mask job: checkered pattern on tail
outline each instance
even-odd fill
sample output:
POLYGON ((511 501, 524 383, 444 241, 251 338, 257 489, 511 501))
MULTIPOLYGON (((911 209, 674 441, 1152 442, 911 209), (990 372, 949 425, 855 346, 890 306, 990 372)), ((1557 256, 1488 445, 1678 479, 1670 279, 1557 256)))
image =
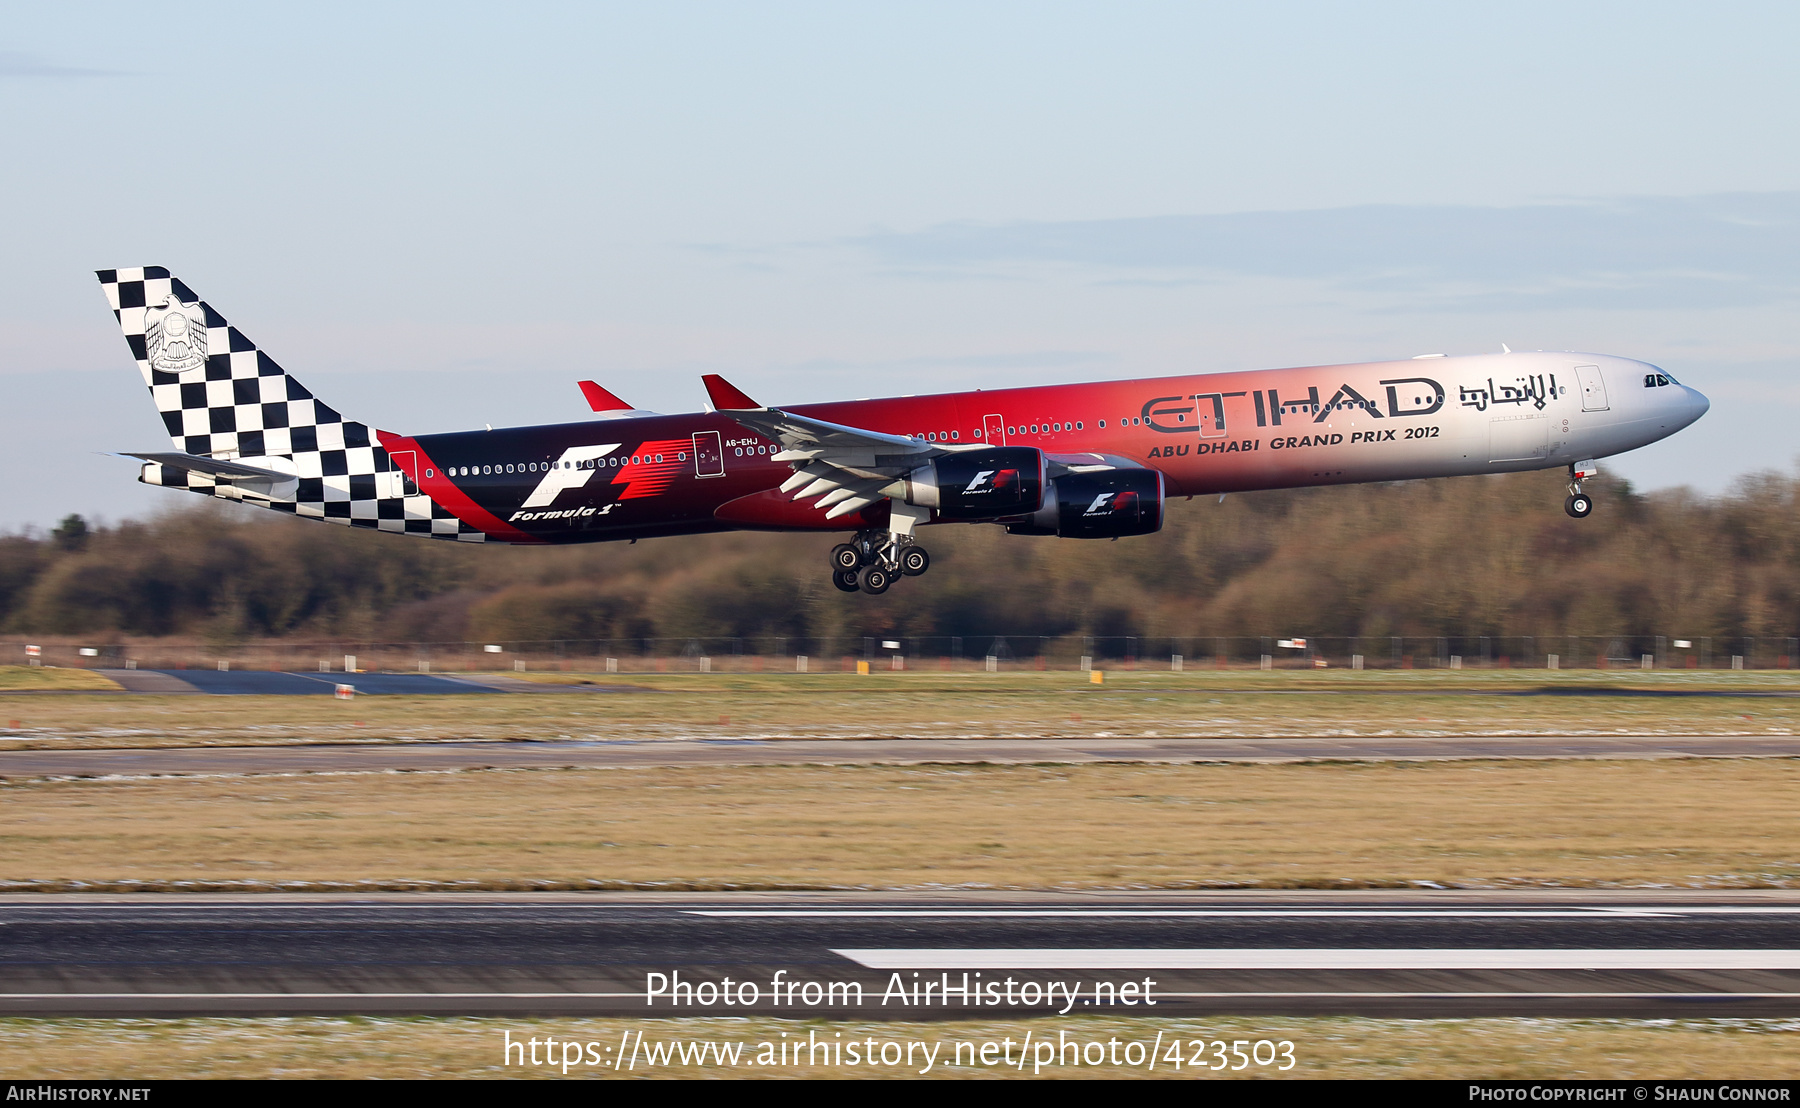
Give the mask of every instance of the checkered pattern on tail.
POLYGON ((365 424, 348 420, 317 398, 165 268, 99 270, 99 278, 176 449, 187 454, 237 461, 295 476, 265 491, 171 466, 147 463, 140 480, 255 504, 299 516, 382 530, 476 542, 487 538, 412 487, 365 424))

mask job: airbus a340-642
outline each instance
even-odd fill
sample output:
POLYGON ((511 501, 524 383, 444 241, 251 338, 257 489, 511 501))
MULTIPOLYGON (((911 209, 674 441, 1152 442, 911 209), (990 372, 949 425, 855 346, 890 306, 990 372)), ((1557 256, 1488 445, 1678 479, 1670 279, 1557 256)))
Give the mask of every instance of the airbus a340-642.
POLYGON ((920 540, 925 525, 955 522, 1001 524, 1012 534, 1094 539, 1154 534, 1170 498, 1237 491, 1561 468, 1569 474, 1568 514, 1581 519, 1593 509, 1581 481, 1597 472, 1594 460, 1658 441, 1700 418, 1709 401, 1653 365, 1620 357, 1564 352, 1521 352, 988 390, 774 407, 759 404, 716 375, 702 378, 711 404, 703 413, 664 415, 635 409, 591 381, 580 384, 596 416, 576 422, 427 435, 397 435, 348 420, 317 398, 165 268, 100 270, 100 280, 173 442, 173 451, 128 454, 145 462, 139 480, 351 526, 462 541, 536 544, 607 541, 740 529, 850 533, 830 554, 832 581, 844 592, 883 593, 898 577, 925 573, 931 560, 920 540))

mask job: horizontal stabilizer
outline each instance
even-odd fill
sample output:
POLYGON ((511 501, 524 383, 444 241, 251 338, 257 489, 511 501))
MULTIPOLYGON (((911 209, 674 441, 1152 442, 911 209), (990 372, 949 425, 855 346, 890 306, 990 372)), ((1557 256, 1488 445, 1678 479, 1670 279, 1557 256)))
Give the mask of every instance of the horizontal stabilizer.
POLYGON ((269 480, 287 480, 295 475, 241 463, 176 452, 149 453, 122 452, 115 456, 133 458, 228 480, 254 478, 269 480))

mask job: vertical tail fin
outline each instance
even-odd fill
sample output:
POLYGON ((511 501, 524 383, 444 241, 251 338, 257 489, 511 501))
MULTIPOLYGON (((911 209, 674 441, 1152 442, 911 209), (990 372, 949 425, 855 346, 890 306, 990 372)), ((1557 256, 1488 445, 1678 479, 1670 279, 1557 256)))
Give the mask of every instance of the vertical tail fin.
MULTIPOLYGON (((316 451, 377 450, 367 425, 344 420, 259 349, 221 315, 162 267, 98 271, 99 278, 176 449, 207 457, 290 457, 316 451)), ((372 455, 355 468, 358 473, 376 473, 372 455)))
POLYGON ((470 538, 448 513, 408 485, 378 441, 383 433, 347 419, 315 396, 164 267, 98 270, 98 277, 175 448, 184 454, 247 464, 296 476, 291 492, 272 497, 222 476, 156 463, 146 466, 142 480, 232 499, 248 500, 302 516, 385 530, 427 532, 450 538, 470 538), (405 525, 422 520, 436 522, 425 527, 405 525))

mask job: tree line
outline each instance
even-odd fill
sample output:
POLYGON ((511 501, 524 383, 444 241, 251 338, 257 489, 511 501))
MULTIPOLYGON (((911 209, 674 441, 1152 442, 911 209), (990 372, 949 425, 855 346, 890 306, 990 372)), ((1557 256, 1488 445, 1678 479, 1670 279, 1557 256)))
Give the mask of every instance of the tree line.
POLYGON ((430 642, 611 639, 696 636, 1017 635, 1257 636, 1292 633, 1369 636, 1650 635, 1775 636, 1800 634, 1800 479, 1772 473, 1750 475, 1719 496, 1678 489, 1642 494, 1618 478, 1589 482, 1598 507, 1588 520, 1567 518, 1561 474, 1536 473, 1254 493, 1173 501, 1160 535, 1105 542, 1010 536, 989 525, 942 525, 921 532, 934 566, 879 597, 839 593, 829 583, 826 553, 836 536, 739 532, 559 548, 488 547, 358 531, 210 501, 111 526, 92 526, 72 515, 49 534, 29 531, 0 537, 0 628, 18 635, 195 635, 219 643, 284 636, 430 642))

